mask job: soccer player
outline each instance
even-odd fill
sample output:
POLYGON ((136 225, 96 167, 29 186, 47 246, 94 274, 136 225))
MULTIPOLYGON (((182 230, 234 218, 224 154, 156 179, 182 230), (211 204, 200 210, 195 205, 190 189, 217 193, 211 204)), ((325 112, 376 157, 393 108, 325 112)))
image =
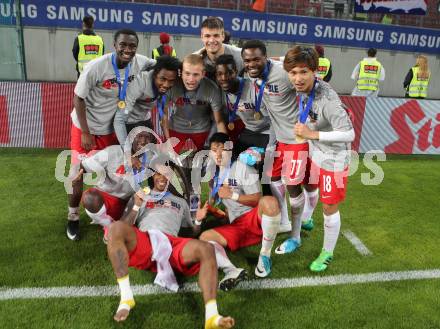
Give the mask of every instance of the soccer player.
POLYGON ((104 232, 106 232, 109 225, 114 221, 119 220, 123 213, 129 199, 140 187, 141 180, 142 175, 146 177, 149 163, 146 162, 147 157, 152 157, 152 153, 148 151, 136 157, 134 155, 149 143, 153 143, 153 138, 147 132, 139 132, 134 139, 131 151, 132 159, 127 159, 120 145, 115 145, 109 146, 90 156, 83 159, 80 164, 80 170, 76 178, 78 181, 82 176, 83 172, 93 172, 103 176, 98 179, 97 185, 85 191, 82 196, 82 201, 87 215, 92 219, 92 223, 100 225, 104 227, 104 232), (126 170, 133 166, 129 171, 126 170), (138 161, 134 161, 135 157, 138 161), (129 160, 132 164, 128 164, 129 160))
MULTIPOLYGON (((144 56, 136 54, 139 39, 135 31, 124 29, 116 32, 114 38, 115 53, 107 54, 88 63, 78 79, 74 92, 74 109, 71 114, 72 122, 71 132, 72 168, 72 172, 77 172, 78 156, 85 155, 90 151, 99 150, 118 143, 116 136, 113 130, 113 120, 116 110, 125 108, 125 97, 128 86, 136 74, 155 62, 144 56)), ((74 183, 73 193, 68 195, 69 201, 68 214, 67 237, 72 240, 79 240, 79 205, 82 193, 82 178, 74 183)))
MULTIPOLYGON (((158 230, 168 235, 175 237, 179 236, 190 237, 197 237, 200 233, 202 221, 206 216, 208 207, 207 204, 196 212, 195 223, 193 223, 188 205, 184 199, 172 194, 168 188, 170 179, 172 173, 166 163, 159 158, 152 161, 150 165, 155 171, 152 177, 153 183, 153 188, 150 194, 144 197, 145 201, 143 202, 136 193, 133 197, 135 204, 139 205, 139 212, 132 212, 120 219, 130 224, 135 223, 141 232, 145 232, 152 229, 158 230)), ((247 277, 247 273, 244 269, 235 267, 228 258, 223 247, 214 241, 207 241, 214 245, 218 268, 222 270, 225 274, 224 278, 220 281, 219 285, 220 289, 227 291, 232 289, 241 281, 247 277)), ((130 200, 129 209, 132 202, 130 200)))
POLYGON ((275 157, 271 174, 271 185, 272 193, 278 200, 281 210, 281 219, 280 232, 286 232, 292 230, 291 237, 286 244, 274 251, 278 253, 288 250, 293 251, 300 246, 301 218, 304 207, 305 199, 304 194, 309 198, 312 210, 317 204, 317 196, 313 193, 302 192, 301 185, 304 179, 308 161, 308 145, 307 141, 295 139, 294 125, 298 120, 298 105, 296 101, 296 92, 280 62, 267 59, 265 44, 258 40, 250 40, 243 45, 242 53, 245 69, 251 78, 256 79, 257 97, 261 97, 266 106, 277 141, 275 157), (285 199, 286 188, 288 190, 292 219, 290 224, 285 199))
POLYGON ((169 97, 170 101, 164 117, 168 117, 168 111, 170 111, 169 130, 169 137, 175 137, 179 139, 179 143, 175 146, 175 150, 178 154, 182 149, 188 139, 192 141, 198 150, 202 149, 210 131, 212 116, 214 119, 218 131, 226 133, 226 128, 221 114, 222 104, 220 92, 216 84, 210 80, 204 77, 204 66, 202 58, 194 53, 184 58, 182 66, 182 83, 177 83, 169 92, 169 97))
MULTIPOLYGON (((168 120, 164 116, 165 107, 167 99, 166 93, 174 86, 178 77, 178 72, 181 67, 180 61, 173 57, 165 55, 159 57, 152 70, 144 71, 137 75, 131 83, 127 93, 126 107, 124 111, 117 111, 114 121, 114 128, 120 144, 124 145, 128 132, 139 124, 152 128, 151 119, 151 110, 155 105, 159 112, 160 117, 168 120)), ((164 125, 162 130, 166 129, 165 136, 170 137, 167 129, 164 125)))
MULTIPOLYGON (((205 242, 193 239, 172 237, 164 234, 157 230, 151 230, 147 232, 142 232, 122 221, 111 224, 109 232, 109 240, 107 246, 108 255, 118 282, 121 296, 119 306, 114 316, 114 320, 118 322, 126 320, 135 303, 129 280, 128 267, 132 267, 142 270, 158 271, 157 279, 159 275, 161 280, 167 282, 166 287, 176 286, 173 270, 184 275, 190 276, 199 273, 199 285, 201 289, 205 305, 205 329, 230 328, 234 327, 234 319, 230 317, 224 317, 219 315, 217 307, 216 295, 217 285, 217 266, 213 246, 205 242)), ((139 207, 135 205, 131 211, 136 212, 139 207)))
POLYGON ((314 78, 318 65, 318 55, 315 49, 297 46, 287 52, 284 62, 284 69, 288 72, 289 78, 300 96, 300 100, 304 105, 306 111, 307 119, 305 123, 297 122, 294 127, 295 135, 309 141, 310 147, 310 156, 312 160, 310 183, 314 185, 315 190, 319 186, 324 218, 324 240, 322 252, 316 260, 311 263, 310 270, 316 272, 320 272, 325 270, 333 257, 333 253, 339 234, 341 222, 339 210, 339 205, 345 198, 349 162, 350 158, 350 146, 355 136, 351 121, 337 94, 328 83, 314 78))
POLYGON ((245 125, 245 129, 241 133, 238 139, 238 143, 234 144, 234 152, 238 154, 252 146, 260 147, 265 149, 269 143, 270 135, 270 119, 264 104, 257 109, 255 105, 255 98, 256 94, 253 82, 249 79, 243 78, 239 78, 236 64, 232 55, 221 55, 216 62, 216 76, 217 82, 224 93, 224 100, 227 109, 228 129, 232 131, 235 117, 239 117, 245 125))
POLYGON ((239 73, 243 68, 243 62, 241 56, 241 48, 235 47, 235 46, 223 43, 225 38, 224 22, 217 17, 208 17, 201 23, 201 37, 204 47, 195 53, 202 56, 205 67, 206 77, 214 81, 216 80, 215 75, 215 62, 218 57, 224 54, 232 55, 236 64, 239 73))
POLYGON ((211 201, 217 203, 222 201, 227 210, 229 224, 205 231, 201 234, 200 239, 206 241, 215 241, 224 247, 228 247, 232 252, 241 248, 262 243, 258 262, 254 274, 259 277, 265 277, 269 275, 272 269, 271 250, 279 228, 280 218, 280 210, 276 198, 269 196, 261 196, 258 172, 254 168, 237 161, 231 163, 226 147, 229 143, 229 135, 222 133, 215 133, 210 140, 210 156, 216 164, 216 173, 211 183, 211 201))

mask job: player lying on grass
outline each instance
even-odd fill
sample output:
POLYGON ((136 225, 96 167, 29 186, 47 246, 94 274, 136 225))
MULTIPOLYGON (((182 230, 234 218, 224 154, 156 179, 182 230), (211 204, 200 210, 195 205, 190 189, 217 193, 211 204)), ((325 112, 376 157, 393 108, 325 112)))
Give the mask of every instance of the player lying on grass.
POLYGON ((257 266, 254 274, 262 278, 268 276, 271 271, 271 251, 280 223, 280 210, 277 200, 270 196, 261 196, 258 172, 253 168, 239 161, 230 162, 230 150, 226 149, 230 143, 228 135, 223 133, 215 133, 210 140, 210 156, 216 164, 216 174, 211 182, 211 199, 217 204, 221 201, 225 206, 228 214, 229 224, 225 225, 203 232, 199 239, 206 241, 215 241, 233 251, 249 246, 261 243, 262 245, 257 266))
MULTIPOLYGON (((80 170, 74 180, 73 184, 80 182, 82 185, 82 177, 84 172, 93 172, 102 176, 95 187, 90 188, 83 193, 81 198, 86 212, 91 219, 93 223, 106 227, 115 220, 119 220, 126 206, 127 202, 137 189, 137 185, 135 181, 136 177, 133 173, 145 173, 147 165, 142 159, 144 154, 138 157, 142 158, 133 157, 132 159, 126 159, 122 148, 118 145, 112 145, 82 160, 80 164, 80 170), (127 168, 131 168, 134 172, 127 175, 127 168), (133 167, 127 162, 131 160, 133 167)), ((135 137, 131 153, 133 155, 140 150, 146 145, 152 142, 151 136, 146 132, 141 132, 135 137)))
MULTIPOLYGON (((124 219, 111 225, 109 230, 108 255, 117 278, 121 294, 120 304, 113 318, 118 322, 126 320, 130 311, 135 305, 133 294, 129 284, 128 267, 134 267, 141 270, 149 270, 158 273, 154 282, 170 290, 177 291, 178 287, 173 271, 189 276, 199 273, 199 283, 205 304, 205 329, 218 328, 232 328, 235 320, 230 317, 223 317, 218 314, 216 298, 217 282, 217 265, 214 245, 206 242, 193 239, 177 237, 166 232, 176 233, 176 223, 182 222, 187 205, 183 199, 179 200, 169 195, 166 189, 168 182, 166 170, 162 167, 156 166, 163 173, 155 173, 153 177, 154 185, 152 193, 148 196, 143 195, 144 200, 137 196, 134 206, 124 219), (142 214, 140 227, 147 230, 143 232, 128 223, 133 223, 141 210, 142 214), (160 220, 162 230, 152 229, 154 225, 150 222, 160 220), (172 217, 166 219, 166 215, 172 217)), ((185 220, 190 221, 189 214, 185 220)))
MULTIPOLYGON (((151 192, 142 199, 136 193, 133 197, 134 206, 137 211, 130 211, 120 220, 130 224, 135 223, 141 232, 146 232, 152 229, 158 230, 168 235, 175 237, 180 236, 193 237, 197 237, 200 233, 202 221, 206 216, 207 210, 207 204, 202 208, 197 211, 195 224, 193 223, 187 202, 184 199, 174 195, 168 190, 169 186, 169 177, 173 172, 165 165, 165 161, 159 158, 152 161, 151 165, 153 168, 160 167, 162 173, 156 171, 152 177, 153 185, 151 192), (186 228, 191 228, 190 233, 186 228)), ((223 247, 214 241, 208 241, 214 246, 218 266, 225 274, 224 278, 220 281, 219 285, 220 289, 227 291, 232 289, 241 281, 246 278, 247 274, 245 270, 240 268, 236 268, 229 260, 223 247)), ((132 206, 129 202, 129 209, 132 206)))
MULTIPOLYGON (((339 234, 341 222, 338 206, 345 198, 351 143, 354 139, 354 130, 350 119, 337 94, 328 83, 315 78, 319 57, 315 49, 297 46, 288 51, 284 60, 284 68, 296 90, 300 95, 300 101, 305 112, 306 119, 303 123, 297 122, 294 127, 294 134, 309 141, 311 164, 309 184, 315 193, 319 186, 320 198, 323 206, 324 226, 324 240, 322 252, 319 256, 310 266, 310 270, 317 272, 324 271, 332 259, 334 250, 339 234)), ((288 253, 295 251, 286 247, 286 240, 278 250, 288 253)))

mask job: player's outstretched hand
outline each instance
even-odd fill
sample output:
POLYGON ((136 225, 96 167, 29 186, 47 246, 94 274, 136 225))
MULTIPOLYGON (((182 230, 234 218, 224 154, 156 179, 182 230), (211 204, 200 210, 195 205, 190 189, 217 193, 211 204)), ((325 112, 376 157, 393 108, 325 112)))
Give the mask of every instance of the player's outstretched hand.
POLYGON ((205 202, 204 206, 200 208, 201 204, 199 201, 199 207, 196 213, 196 220, 201 221, 206 218, 208 210, 208 202, 205 202))
POLYGON ((126 320, 128 316, 130 311, 126 309, 119 309, 114 316, 114 320, 117 322, 121 322, 126 320))

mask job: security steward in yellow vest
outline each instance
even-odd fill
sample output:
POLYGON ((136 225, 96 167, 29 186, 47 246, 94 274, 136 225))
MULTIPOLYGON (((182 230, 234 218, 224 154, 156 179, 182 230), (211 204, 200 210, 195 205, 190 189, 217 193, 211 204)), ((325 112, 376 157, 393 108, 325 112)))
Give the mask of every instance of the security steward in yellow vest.
POLYGON ((321 79, 326 82, 330 81, 332 77, 332 68, 330 60, 324 56, 324 47, 321 45, 315 45, 315 49, 319 55, 319 59, 318 68, 316 72, 317 77, 321 79))
POLYGON ((410 98, 423 99, 427 97, 430 78, 429 74, 427 78, 418 77, 419 69, 416 65, 409 70, 409 71, 405 78, 405 80, 403 84, 406 91, 405 96, 406 98, 410 98))
POLYGON ((82 33, 78 35, 73 44, 72 53, 77 63, 76 68, 79 77, 86 63, 94 59, 103 55, 104 51, 104 45, 103 41, 101 37, 95 34, 93 30, 93 25, 94 21, 92 16, 86 16, 83 20, 83 29, 82 33))
POLYGON ((379 81, 383 81, 385 78, 385 70, 383 66, 376 58, 377 49, 371 48, 367 52, 368 56, 359 62, 354 69, 352 73, 351 78, 356 81, 356 83, 351 95, 356 96, 377 97, 379 93, 379 81))

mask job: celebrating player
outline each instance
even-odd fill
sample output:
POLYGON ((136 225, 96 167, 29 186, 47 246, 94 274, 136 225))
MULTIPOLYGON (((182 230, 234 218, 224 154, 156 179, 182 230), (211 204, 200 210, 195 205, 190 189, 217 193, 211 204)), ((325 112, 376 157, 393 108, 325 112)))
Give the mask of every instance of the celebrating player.
POLYGON ((257 266, 254 274, 263 278, 269 275, 272 267, 271 258, 271 250, 279 228, 280 218, 280 212, 277 200, 270 196, 261 197, 258 173, 255 169, 238 161, 231 163, 226 147, 229 141, 228 135, 221 133, 215 133, 210 140, 210 154, 216 165, 216 173, 212 182, 211 201, 215 203, 223 202, 227 210, 229 224, 205 231, 201 234, 200 239, 206 241, 215 241, 233 251, 249 246, 261 243, 262 245, 257 266))
POLYGON ((304 115, 308 117, 306 122, 297 122, 294 127, 295 135, 310 141, 310 156, 312 160, 310 183, 315 185, 315 191, 318 186, 321 192, 320 199, 323 206, 324 228, 324 240, 322 252, 316 260, 311 263, 310 270, 317 272, 324 271, 332 259, 335 246, 338 238, 341 222, 338 206, 345 198, 348 169, 350 158, 350 146, 354 138, 354 130, 350 119, 337 94, 328 83, 314 78, 318 65, 318 55, 314 49, 297 46, 287 52, 284 62, 284 69, 288 72, 289 78, 300 96, 300 101, 303 105, 304 115))
MULTIPOLYGON (((114 38, 114 44, 115 52, 93 60, 86 65, 77 82, 74 92, 74 109, 71 114, 72 120, 71 137, 72 163, 76 166, 79 162, 78 155, 84 155, 93 150, 99 150, 111 145, 118 143, 113 128, 113 119, 117 109, 125 109, 125 99, 128 86, 136 74, 155 62, 144 56, 136 54, 138 43, 138 36, 133 30, 124 29, 116 32, 114 38)), ((69 201, 67 233, 67 237, 72 240, 79 240, 79 205, 82 193, 82 178, 73 183, 73 193, 68 195, 69 201)), ((72 166, 71 176, 76 175, 77 167, 72 166)))
MULTIPOLYGON (((194 53, 184 58, 182 66, 182 83, 178 83, 169 91, 170 101, 166 111, 171 111, 169 125, 169 137, 175 137, 179 139, 179 143, 175 146, 175 150, 178 154, 182 150, 187 140, 192 140, 198 150, 202 149, 208 136, 211 125, 212 115, 216 123, 218 131, 226 133, 226 128, 221 114, 222 104, 219 89, 215 83, 204 77, 204 67, 202 58, 194 53)), ((165 118, 169 114, 166 112, 165 118)))
MULTIPOLYGON (((159 57, 152 70, 141 72, 131 83, 127 93, 126 108, 122 111, 117 111, 114 121, 114 127, 120 144, 123 145, 126 139, 127 133, 138 124, 152 128, 151 121, 151 109, 156 106, 161 119, 168 120, 164 116, 165 106, 167 99, 166 92, 173 87, 178 77, 178 72, 181 66, 179 60, 173 57, 164 55, 159 57)), ((169 136, 166 123, 162 127, 165 132, 165 136, 169 136)))

